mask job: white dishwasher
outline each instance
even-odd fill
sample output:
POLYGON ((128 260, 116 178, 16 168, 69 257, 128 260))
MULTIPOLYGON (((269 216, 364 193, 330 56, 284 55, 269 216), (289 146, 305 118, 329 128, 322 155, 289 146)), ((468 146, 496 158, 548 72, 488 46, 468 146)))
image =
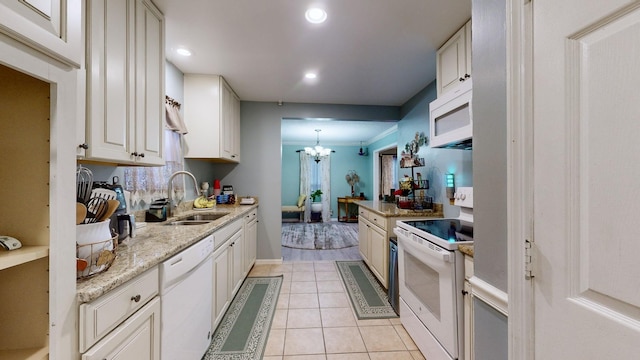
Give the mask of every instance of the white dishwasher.
POLYGON ((212 333, 211 327, 213 284, 213 261, 212 254, 214 246, 213 234, 202 240, 160 264, 161 335, 161 360, 189 359, 200 360, 209 346, 212 333))

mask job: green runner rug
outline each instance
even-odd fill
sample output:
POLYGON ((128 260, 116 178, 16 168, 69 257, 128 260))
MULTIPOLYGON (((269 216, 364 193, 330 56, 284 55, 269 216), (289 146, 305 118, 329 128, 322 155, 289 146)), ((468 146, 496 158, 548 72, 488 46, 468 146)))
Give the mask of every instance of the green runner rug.
POLYGON ((276 277, 247 277, 234 298, 213 335, 211 345, 202 360, 243 359, 262 359, 268 335, 275 310, 282 282, 282 276, 276 277))
POLYGON ((389 303, 387 294, 385 290, 380 284, 363 261, 336 261, 337 268, 342 278, 355 311, 358 319, 372 319, 397 318, 397 315, 389 303))

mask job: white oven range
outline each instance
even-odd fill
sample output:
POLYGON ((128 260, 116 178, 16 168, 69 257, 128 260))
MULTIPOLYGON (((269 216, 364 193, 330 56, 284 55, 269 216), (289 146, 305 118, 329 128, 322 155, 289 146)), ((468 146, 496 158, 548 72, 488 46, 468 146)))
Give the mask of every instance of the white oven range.
POLYGON ((413 339, 426 359, 454 359, 463 360, 463 301, 464 267, 463 255, 458 249, 458 244, 473 244, 473 187, 458 187, 456 191, 454 205, 460 206, 460 218, 450 219, 398 220, 394 232, 398 238, 400 310, 401 322, 413 339))

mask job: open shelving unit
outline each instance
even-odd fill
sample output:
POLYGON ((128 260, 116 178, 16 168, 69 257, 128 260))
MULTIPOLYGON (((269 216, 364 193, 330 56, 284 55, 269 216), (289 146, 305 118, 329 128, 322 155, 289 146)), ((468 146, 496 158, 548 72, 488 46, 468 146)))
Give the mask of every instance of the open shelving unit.
POLYGON ((5 310, 0 313, 0 359, 47 359, 49 352, 49 262, 50 240, 50 143, 51 125, 50 84, 1 65, 0 67, 0 106, 3 110, 3 115, 0 119, 0 151, 3 155, 0 159, 0 196, 3 200, 0 210, 0 234, 14 237, 22 243, 22 248, 10 251, 0 249, 0 302, 5 310))
MULTIPOLYGON (((416 210, 424 210, 433 208, 433 198, 424 195, 424 190, 429 189, 429 180, 420 178, 416 180, 414 168, 419 167, 425 167, 424 158, 414 158, 412 154, 411 158, 415 160, 410 163, 401 163, 400 169, 411 169, 411 176, 409 193, 405 197, 408 199, 398 201, 398 207, 403 209, 416 210)), ((403 184, 399 184, 401 189, 403 184)))

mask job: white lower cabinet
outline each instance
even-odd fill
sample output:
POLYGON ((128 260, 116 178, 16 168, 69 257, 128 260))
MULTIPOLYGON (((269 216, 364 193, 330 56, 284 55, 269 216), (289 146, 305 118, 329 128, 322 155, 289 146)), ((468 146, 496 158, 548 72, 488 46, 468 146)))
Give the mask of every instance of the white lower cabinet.
POLYGON ((82 360, 102 360, 106 359, 113 360, 160 360, 160 299, 156 297, 120 325, 106 337, 94 346, 82 356, 82 360))
POLYGON ((214 253, 214 289, 212 319, 212 330, 218 324, 230 301, 229 290, 229 254, 228 247, 223 247, 214 253))
POLYGON ((212 327, 214 330, 227 309, 230 302, 242 283, 245 273, 243 266, 244 262, 244 245, 243 219, 238 219, 214 233, 215 245, 216 249, 214 252, 214 292, 215 290, 212 317, 212 327))
POLYGON ((245 239, 244 243, 245 251, 245 262, 244 267, 245 276, 247 275, 255 263, 257 256, 257 208, 250 211, 244 218, 244 233, 245 239))
POLYGON ((390 228, 387 223, 389 219, 376 213, 369 211, 361 206, 359 210, 358 228, 359 234, 359 248, 361 256, 369 268, 385 288, 388 286, 388 265, 389 261, 388 256, 389 248, 388 239, 391 235, 386 232, 390 228))
POLYGON ((365 219, 359 219, 359 243, 361 255, 371 271, 378 279, 385 288, 388 286, 388 255, 389 247, 387 239, 388 237, 386 231, 382 229, 377 225, 370 221, 365 219))
POLYGON ((388 256, 389 248, 388 237, 384 231, 373 225, 369 227, 370 231, 369 231, 370 261, 370 267, 372 271, 381 281, 387 288, 388 280, 388 256))
POLYGON ((359 248, 360 254, 364 261, 368 263, 370 258, 369 249, 368 225, 361 216, 358 223, 359 241, 359 248))
POLYGON ((230 241, 229 246, 232 253, 232 270, 230 275, 232 280, 231 285, 231 294, 235 294, 238 290, 243 282, 245 273, 244 268, 244 235, 243 231, 239 231, 230 241))
POLYGON ((158 296, 159 289, 158 278, 158 270, 156 266, 155 268, 90 302, 81 304, 79 310, 80 315, 79 348, 83 360, 98 359, 154 360, 160 358, 160 302, 158 296))
POLYGON ((465 270, 464 293, 464 346, 465 360, 474 360, 473 343, 474 338, 473 333, 473 309, 472 288, 469 279, 474 275, 473 258, 466 254, 464 258, 465 270))

